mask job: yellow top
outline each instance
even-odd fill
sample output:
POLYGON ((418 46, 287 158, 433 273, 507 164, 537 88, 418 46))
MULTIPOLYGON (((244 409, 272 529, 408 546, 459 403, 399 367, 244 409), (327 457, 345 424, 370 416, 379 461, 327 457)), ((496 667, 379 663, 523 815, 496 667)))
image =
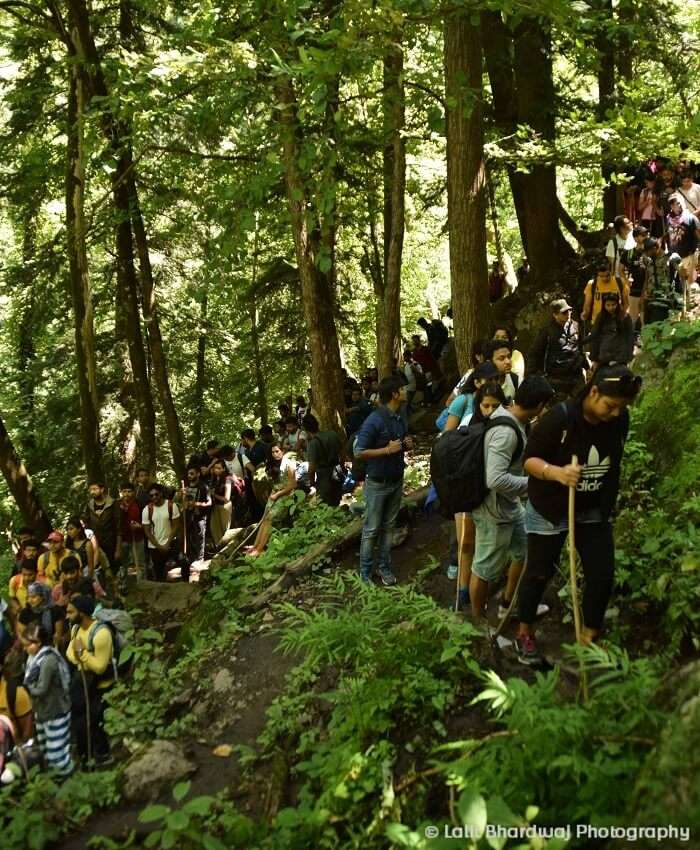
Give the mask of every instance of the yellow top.
MULTIPOLYGON (((112 635, 110 629, 105 625, 95 628, 94 620, 87 629, 79 628, 75 636, 71 638, 66 655, 69 662, 86 671, 101 675, 105 672, 112 661, 113 651, 112 635), (76 638, 80 638, 84 649, 79 657, 74 647, 76 638), (88 652, 89 638, 90 633, 94 628, 93 637, 94 652, 88 652)), ((107 687, 111 682, 99 682, 98 687, 107 687)))
MULTIPOLYGON (((618 284, 615 278, 611 276, 607 280, 598 278, 596 285, 595 298, 592 305, 592 311, 590 319, 591 323, 595 321, 602 308, 602 295, 606 293, 615 293, 619 295, 620 291, 618 284)), ((623 278, 623 299, 629 300, 629 296, 630 288, 623 278)), ((587 283, 584 293, 586 297, 592 292, 593 281, 592 280, 587 283)))
POLYGON ((46 552, 40 555, 37 561, 38 573, 38 579, 41 581, 45 580, 52 588, 60 579, 60 567, 63 561, 68 557, 74 555, 72 551, 64 548, 61 554, 57 556, 54 552, 46 552))
POLYGON ((15 708, 14 713, 11 713, 11 708, 9 705, 7 693, 7 683, 3 677, 0 681, 0 714, 8 716, 11 718, 21 718, 28 714, 32 711, 32 706, 31 699, 24 687, 18 686, 16 691, 15 708))

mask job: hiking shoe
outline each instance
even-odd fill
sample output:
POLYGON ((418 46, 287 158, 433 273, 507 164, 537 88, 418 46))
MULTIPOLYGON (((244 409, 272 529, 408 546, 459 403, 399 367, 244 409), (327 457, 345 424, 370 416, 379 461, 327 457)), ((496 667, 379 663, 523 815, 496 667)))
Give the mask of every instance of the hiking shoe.
POLYGON ((380 577, 381 581, 384 586, 394 586, 397 582, 396 576, 389 570, 380 570, 380 577))
POLYGON ((535 638, 531 635, 521 635, 516 637, 515 644, 519 662, 528 666, 533 666, 541 664, 543 660, 537 649, 535 638))
MULTIPOLYGON (((502 596, 498 605, 498 617, 501 621, 507 614, 510 603, 506 603, 502 596)), ((541 603, 537 605, 536 618, 544 617, 550 610, 550 608, 546 603, 541 603)), ((510 618, 517 620, 518 618, 518 608, 516 604, 511 612, 510 618)))
POLYGON ((456 580, 458 573, 458 566, 453 564, 449 564, 447 568, 447 578, 450 580, 456 580))

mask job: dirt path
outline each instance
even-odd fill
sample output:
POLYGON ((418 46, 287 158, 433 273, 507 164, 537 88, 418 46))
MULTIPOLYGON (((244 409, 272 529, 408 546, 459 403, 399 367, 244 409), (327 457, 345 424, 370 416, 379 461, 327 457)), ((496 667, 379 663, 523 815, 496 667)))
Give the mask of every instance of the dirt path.
MULTIPOLYGON (((277 651, 278 640, 276 629, 282 619, 269 613, 259 615, 252 632, 238 639, 231 647, 230 654, 220 656, 199 671, 199 694, 195 692, 193 703, 196 727, 190 739, 184 742, 188 757, 198 766, 192 778, 193 794, 212 794, 224 788, 231 789, 241 809, 255 816, 263 813, 265 796, 269 782, 269 765, 257 766, 252 776, 247 777, 235 752, 227 759, 213 755, 212 750, 219 744, 240 745, 255 748, 257 739, 264 728, 267 708, 284 688, 285 675, 294 667, 294 659, 277 651)), ((454 604, 455 583, 447 579, 444 568, 449 548, 449 524, 437 516, 426 517, 422 512, 416 512, 408 540, 392 552, 393 566, 400 583, 409 581, 432 560, 440 565, 425 580, 425 591, 446 608, 454 604)), ((84 848, 89 836, 96 834, 117 838, 138 827, 137 816, 146 801, 135 804, 126 804, 92 818, 80 833, 69 837, 56 846, 66 850, 84 848)), ((305 608, 314 608, 316 578, 312 574, 290 590, 284 600, 305 608)), ((543 645, 553 650, 561 640, 569 640, 570 626, 560 624, 560 615, 549 617, 543 635, 543 645)), ((451 731, 469 730, 476 735, 474 709, 467 706, 450 718, 451 731)), ((529 677, 535 675, 510 657, 497 659, 501 674, 529 677)), ((355 544, 338 563, 339 570, 357 570, 358 548, 355 544)), ((560 611, 559 600, 551 589, 547 600, 556 611, 560 611)), ((167 793, 158 799, 168 803, 167 793)), ((496 608, 494 596, 490 607, 496 608)))

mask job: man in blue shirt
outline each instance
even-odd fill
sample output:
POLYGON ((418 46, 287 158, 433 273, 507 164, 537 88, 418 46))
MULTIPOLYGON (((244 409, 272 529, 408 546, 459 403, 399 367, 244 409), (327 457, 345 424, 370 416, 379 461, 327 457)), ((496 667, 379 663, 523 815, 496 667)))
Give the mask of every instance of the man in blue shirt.
POLYGON ((379 386, 380 407, 368 416, 362 425, 355 444, 354 454, 366 462, 366 477, 364 492, 366 509, 360 551, 360 575, 363 581, 370 582, 374 566, 376 545, 379 573, 384 586, 394 585, 397 581, 391 569, 391 552, 392 532, 401 505, 404 469, 404 450, 412 448, 412 438, 406 435, 406 425, 398 412, 406 399, 406 388, 400 377, 392 376, 383 379, 379 386))

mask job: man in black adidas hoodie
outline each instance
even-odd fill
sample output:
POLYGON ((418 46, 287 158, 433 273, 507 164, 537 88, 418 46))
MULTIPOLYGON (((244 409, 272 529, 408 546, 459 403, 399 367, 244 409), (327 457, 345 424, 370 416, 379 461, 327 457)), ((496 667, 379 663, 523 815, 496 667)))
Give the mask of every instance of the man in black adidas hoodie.
POLYGON ((557 405, 548 412, 533 430, 526 445, 524 470, 530 476, 525 520, 528 537, 527 567, 519 594, 519 627, 517 646, 520 660, 527 665, 540 662, 532 627, 541 597, 556 568, 567 533, 569 488, 576 487, 576 547, 581 558, 585 579, 582 642, 589 643, 599 634, 613 585, 614 545, 611 517, 618 494, 621 460, 629 426, 628 406, 639 392, 641 381, 624 365, 600 367, 577 399, 557 405), (571 463, 574 455, 579 463, 571 463))

